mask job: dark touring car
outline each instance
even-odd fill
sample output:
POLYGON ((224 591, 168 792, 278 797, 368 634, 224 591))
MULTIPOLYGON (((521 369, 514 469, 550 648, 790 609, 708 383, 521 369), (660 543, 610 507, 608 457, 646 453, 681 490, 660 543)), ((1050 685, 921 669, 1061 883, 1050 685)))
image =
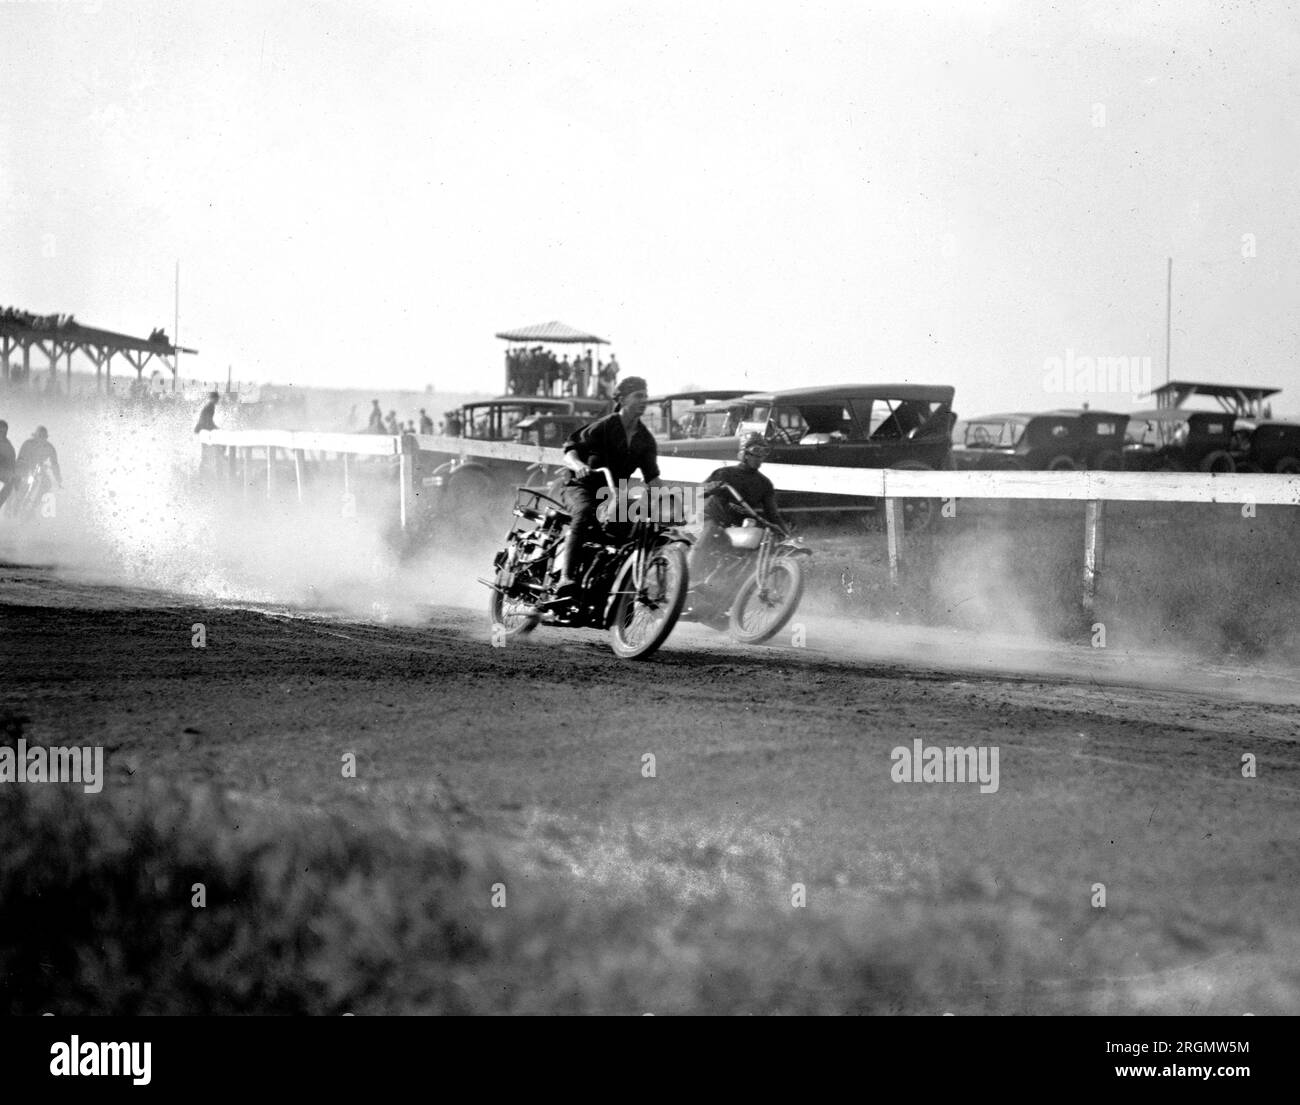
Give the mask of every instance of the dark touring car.
POLYGON ((1044 412, 1023 412, 988 415, 958 422, 953 431, 953 462, 959 470, 1036 470, 1065 471, 1081 469, 1118 470, 1124 466, 1124 436, 1129 416, 1110 412, 1083 410, 1057 410, 1044 412))

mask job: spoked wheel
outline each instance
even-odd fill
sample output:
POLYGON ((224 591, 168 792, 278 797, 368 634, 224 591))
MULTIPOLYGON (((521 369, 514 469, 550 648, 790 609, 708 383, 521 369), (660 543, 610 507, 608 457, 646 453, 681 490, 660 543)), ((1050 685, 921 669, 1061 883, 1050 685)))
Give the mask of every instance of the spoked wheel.
MULTIPOLYGON (((539 623, 540 619, 535 606, 525 600, 506 596, 501 590, 494 589, 491 593, 489 603, 489 614, 494 633, 500 628, 506 639, 522 636, 532 631, 539 623)), ((497 585, 503 585, 508 576, 504 570, 497 575, 497 585)))
POLYGON ((804 566, 795 558, 783 557, 773 561, 769 567, 764 585, 760 588, 757 573, 749 578, 741 587, 731 607, 730 629, 732 638, 741 644, 759 644, 771 638, 784 627, 798 606, 804 589, 804 566))
POLYGON ((639 592, 633 590, 633 570, 635 558, 629 557, 619 572, 613 590, 615 597, 610 628, 612 650, 621 658, 636 659, 650 655, 667 639, 683 608, 687 590, 687 561, 682 549, 674 544, 655 549, 646 558, 644 578, 639 592))

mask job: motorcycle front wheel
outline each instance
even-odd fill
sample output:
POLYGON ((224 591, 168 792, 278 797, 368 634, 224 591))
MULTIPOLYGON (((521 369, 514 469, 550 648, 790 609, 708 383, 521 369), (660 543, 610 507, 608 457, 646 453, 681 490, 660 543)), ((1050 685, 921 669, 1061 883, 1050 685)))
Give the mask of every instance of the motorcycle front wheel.
POLYGON ((756 572, 743 584, 732 603, 730 619, 730 636, 741 644, 758 644, 768 640, 783 628, 798 607, 804 588, 804 572, 802 564, 795 558, 781 557, 770 564, 762 587, 756 572))
POLYGON ((613 652, 622 659, 637 659, 649 656, 667 639, 678 619, 684 605, 688 584, 686 556, 678 545, 668 545, 654 549, 646 558, 643 585, 639 591, 633 591, 634 557, 629 557, 618 573, 613 589, 615 596, 609 630, 613 652))

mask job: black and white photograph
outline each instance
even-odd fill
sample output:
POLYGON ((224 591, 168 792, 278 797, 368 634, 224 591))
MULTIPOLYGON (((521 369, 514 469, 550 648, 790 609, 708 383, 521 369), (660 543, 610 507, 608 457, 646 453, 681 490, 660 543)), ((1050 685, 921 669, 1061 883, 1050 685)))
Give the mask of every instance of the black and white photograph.
MULTIPOLYGON (((1300 1014, 1300 9, 1294 2, 953 0, 495 0, 457 4, 389 0, 12 0, 0 3, 0 1011, 11 1017, 104 1018, 103 1040, 146 1040, 124 1018, 179 1016, 786 1016, 1183 1018, 1173 1050, 1126 1026, 1099 1060, 1112 1079, 1248 1080, 1248 1038, 1209 1019, 1300 1014)), ((147 1055, 81 1033, 39 1059, 48 1074, 148 1083, 147 1055)))

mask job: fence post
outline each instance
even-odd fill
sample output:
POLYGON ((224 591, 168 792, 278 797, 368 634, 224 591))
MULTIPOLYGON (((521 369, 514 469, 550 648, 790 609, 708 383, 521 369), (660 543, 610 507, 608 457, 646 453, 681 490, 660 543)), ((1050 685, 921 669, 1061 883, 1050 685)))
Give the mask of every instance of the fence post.
POLYGON ((410 454, 405 450, 403 441, 399 437, 399 516, 401 529, 406 529, 408 522, 408 485, 411 477, 410 454))
POLYGON ((884 501, 884 507, 888 553, 890 582, 892 586, 898 586, 899 568, 901 556, 901 544, 900 540, 901 522, 897 508, 897 500, 887 497, 884 501))
POLYGON ((1104 550, 1104 500, 1088 500, 1086 506, 1083 594, 1083 605, 1086 612, 1092 613, 1094 609, 1097 581, 1100 572, 1104 550))

